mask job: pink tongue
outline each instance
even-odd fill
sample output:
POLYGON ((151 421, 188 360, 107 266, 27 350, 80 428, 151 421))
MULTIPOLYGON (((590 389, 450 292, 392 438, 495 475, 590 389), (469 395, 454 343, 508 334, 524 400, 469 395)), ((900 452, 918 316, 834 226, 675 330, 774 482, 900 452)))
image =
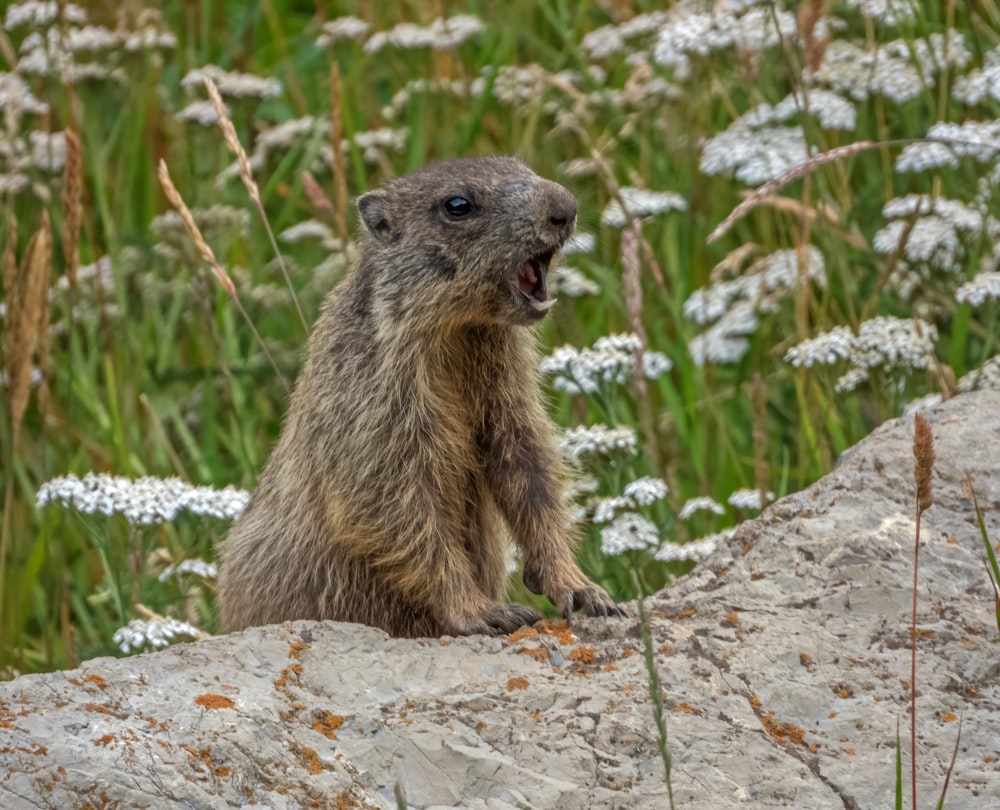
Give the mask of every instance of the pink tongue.
POLYGON ((518 275, 518 279, 519 287, 524 294, 530 296, 537 282, 537 277, 533 266, 530 261, 526 261, 522 266, 518 275))

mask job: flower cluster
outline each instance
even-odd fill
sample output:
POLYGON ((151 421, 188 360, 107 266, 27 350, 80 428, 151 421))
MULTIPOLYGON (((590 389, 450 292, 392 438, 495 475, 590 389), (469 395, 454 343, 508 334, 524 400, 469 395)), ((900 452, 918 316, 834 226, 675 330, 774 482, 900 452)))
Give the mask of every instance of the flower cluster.
POLYGON ((634 512, 625 512, 617 517, 608 525, 601 528, 601 549, 604 554, 610 556, 617 556, 627 551, 651 549, 658 546, 660 542, 659 532, 656 526, 649 520, 634 512))
POLYGON ((178 636, 193 639, 201 638, 204 634, 190 623, 171 618, 172 619, 155 619, 147 620, 135 619, 114 632, 113 640, 125 655, 150 647, 157 649, 167 648, 178 636))
POLYGON ((697 540, 681 545, 666 543, 661 546, 654 556, 658 560, 664 562, 691 561, 700 562, 706 558, 721 544, 731 538, 735 531, 734 528, 722 532, 706 536, 697 540))
MULTIPOLYGON (((728 503, 732 506, 739 509, 759 511, 763 507, 760 490, 755 489, 743 488, 731 493, 728 499, 728 503)), ((767 501, 772 501, 775 497, 775 493, 767 491, 766 496, 767 501)))
POLYGON ((131 523, 138 525, 152 525, 173 521, 181 511, 223 519, 238 518, 249 501, 250 493, 232 486, 220 490, 205 486, 193 486, 177 478, 164 479, 148 476, 137 479, 103 474, 88 473, 82 478, 72 475, 55 478, 40 487, 37 494, 37 506, 42 507, 52 503, 73 507, 86 514, 122 515, 131 523))
POLYGON ((388 31, 377 32, 370 37, 364 47, 366 53, 376 53, 389 45, 402 49, 420 49, 427 48, 439 50, 453 49, 480 34, 484 28, 483 21, 472 15, 457 15, 446 19, 438 18, 425 28, 412 23, 400 23, 388 31))
POLYGON ((637 449, 637 438, 635 432, 631 427, 609 428, 604 425, 597 425, 589 427, 579 426, 567 429, 561 435, 558 442, 559 450, 566 459, 575 462, 588 455, 606 456, 619 453, 634 454, 637 449))
POLYGON ((623 187, 618 190, 621 201, 614 199, 607 205, 601 215, 602 224, 613 227, 624 227, 630 218, 641 218, 673 210, 687 211, 687 201, 680 195, 674 192, 654 191, 631 187, 623 187))
POLYGON ((747 184, 756 185, 773 179, 808 159, 810 152, 801 126, 782 126, 787 122, 806 114, 813 115, 822 128, 832 130, 854 130, 857 114, 854 104, 836 93, 818 87, 801 95, 790 94, 776 105, 759 104, 734 121, 728 128, 705 142, 700 162, 701 171, 706 174, 733 176, 747 184))
POLYGON ((598 500, 594 507, 593 520, 596 524, 607 523, 615 518, 616 514, 621 510, 633 510, 641 506, 647 506, 666 497, 668 490, 667 485, 660 479, 646 476, 638 479, 626 485, 621 496, 610 497, 598 500))
POLYGON ((795 37, 797 32, 795 15, 779 7, 747 9, 744 3, 721 4, 719 8, 706 11, 701 3, 679 3, 659 28, 653 54, 656 62, 663 66, 672 68, 677 79, 686 79, 692 74, 692 57, 709 57, 715 51, 737 49, 758 53, 795 37))
POLYGON ((810 245, 804 251, 784 250, 763 257, 734 279, 717 281, 709 286, 696 291, 684 302, 684 315, 699 324, 713 324, 689 342, 688 349, 695 364, 738 362, 749 350, 748 336, 759 327, 758 313, 777 312, 778 303, 805 278, 825 289, 827 280, 823 255, 816 247, 810 245))
POLYGON ((933 86, 935 75, 943 69, 963 69, 971 59, 971 54, 965 46, 961 35, 950 29, 945 34, 935 33, 927 39, 900 39, 878 45, 873 49, 840 39, 831 41, 817 70, 806 78, 811 82, 829 87, 862 102, 871 95, 879 95, 901 104, 914 98, 927 88, 933 86))
POLYGON ((877 368, 909 370, 928 368, 932 362, 934 346, 938 336, 937 328, 919 318, 903 319, 888 317, 877 317, 862 323, 856 335, 841 325, 791 348, 785 355, 785 361, 796 367, 811 367, 817 364, 830 364, 845 358, 851 365, 851 369, 836 382, 837 391, 850 391, 869 378, 871 370, 877 368))
POLYGON ((929 269, 936 269, 948 273, 959 273, 965 269, 966 243, 971 239, 986 235, 993 242, 1000 236, 1000 221, 958 200, 935 198, 922 194, 911 194, 888 202, 883 209, 883 214, 892 221, 876 233, 873 239, 873 246, 879 253, 890 254, 901 250, 903 260, 897 270, 898 278, 897 287, 906 298, 917 280, 909 271, 916 271, 925 278, 929 269))
POLYGON ((962 303, 967 303, 974 307, 982 306, 986 301, 1000 301, 1000 271, 981 271, 969 281, 962 285, 956 292, 956 300, 962 303))
POLYGON ((366 39, 371 28, 370 23, 352 16, 345 16, 323 23, 322 32, 315 42, 319 48, 326 48, 337 42, 350 40, 359 41, 366 39))
POLYGON ((682 520, 688 520, 700 511, 709 511, 717 515, 721 515, 725 512, 724 507, 709 496, 698 496, 688 500, 681 509, 678 516, 682 520))
POLYGON ((190 71, 181 79, 181 85, 190 92, 201 92, 204 88, 205 79, 211 79, 217 87, 221 95, 236 98, 252 98, 263 99, 279 96, 283 87, 277 79, 259 77, 251 74, 227 71, 215 65, 209 65, 190 71))
POLYGON ((176 564, 170 565, 161 572, 158 579, 162 582, 182 574, 189 574, 204 579, 216 579, 218 575, 218 570, 216 565, 205 561, 199 558, 189 558, 182 561, 176 564))
MULTIPOLYGON (((635 374, 636 355, 642 348, 642 341, 634 334, 603 336, 596 341, 591 349, 579 349, 565 345, 540 362, 540 370, 544 373, 553 375, 553 388, 571 393, 595 393, 604 385, 621 385, 635 374)), ((649 379, 655 379, 672 368, 672 362, 660 352, 647 351, 642 354, 644 375, 649 379)))
POLYGON ((966 121, 958 124, 940 122, 931 126, 927 133, 928 140, 910 144, 901 152, 895 163, 895 169, 900 172, 916 172, 945 167, 957 167, 962 158, 970 158, 982 163, 992 163, 1000 151, 1000 120, 984 121, 966 121))
POLYGON ((580 297, 587 295, 596 295, 600 293, 601 289, 599 285, 580 271, 572 267, 566 266, 560 266, 553 269, 550 274, 550 283, 552 294, 557 296, 580 297))

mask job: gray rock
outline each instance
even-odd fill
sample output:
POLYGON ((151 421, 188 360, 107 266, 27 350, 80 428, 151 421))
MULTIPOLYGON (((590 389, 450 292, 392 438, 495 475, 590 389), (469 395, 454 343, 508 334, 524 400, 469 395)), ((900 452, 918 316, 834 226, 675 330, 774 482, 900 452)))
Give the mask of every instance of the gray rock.
MULTIPOLYGON (((255 629, 132 658, 91 660, 77 670, 25 677, 0 686, 0 807, 396 807, 396 786, 414 808, 664 808, 667 796, 637 622, 578 620, 573 639, 545 632, 513 641, 485 638, 397 640, 363 626, 305 622, 255 629)), ((647 602, 665 703, 676 805, 687 808, 891 808, 897 723, 903 740, 905 783, 909 782, 908 678, 914 520, 910 419, 886 424, 845 454, 837 469, 811 488, 778 501, 690 574, 647 602)), ((964 395, 929 411, 937 449, 933 505, 923 516, 919 590, 918 749, 920 807, 932 807, 939 795, 962 718, 962 735, 947 801, 948 808, 988 808, 1000 798, 1000 644, 976 520, 961 481, 971 474, 994 543, 1000 540, 1000 392, 964 395)))

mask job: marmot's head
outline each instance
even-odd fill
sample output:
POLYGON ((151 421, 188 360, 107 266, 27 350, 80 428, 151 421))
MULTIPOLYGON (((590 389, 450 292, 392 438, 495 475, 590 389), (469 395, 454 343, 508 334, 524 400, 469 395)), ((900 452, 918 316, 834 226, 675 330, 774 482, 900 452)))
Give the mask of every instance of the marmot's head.
POLYGON ((420 318, 423 324, 438 323, 445 328, 451 325, 479 323, 526 325, 541 319, 553 302, 547 295, 546 278, 551 260, 574 230, 578 203, 563 186, 536 176, 522 161, 507 156, 456 160, 432 164, 363 195, 357 202, 361 217, 369 233, 363 248, 362 272, 371 267, 379 276, 370 280, 379 314, 396 319, 420 318))

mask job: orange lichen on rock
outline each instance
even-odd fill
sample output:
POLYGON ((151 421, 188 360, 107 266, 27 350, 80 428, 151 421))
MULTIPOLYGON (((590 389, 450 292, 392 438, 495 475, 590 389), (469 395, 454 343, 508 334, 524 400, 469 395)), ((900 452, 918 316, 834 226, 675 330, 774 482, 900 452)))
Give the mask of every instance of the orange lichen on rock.
POLYGON ((685 702, 679 702, 674 707, 675 711, 691 714, 695 711, 693 709, 689 704, 685 702))
POLYGON ((533 627, 525 626, 506 636, 505 641, 510 644, 515 643, 525 638, 534 637, 538 636, 539 632, 533 627))
POLYGON ((759 718, 766 732, 775 740, 780 743, 790 742, 794 744, 805 744, 804 741, 805 730, 792 723, 785 723, 777 721, 774 717, 773 712, 768 712, 768 714, 759 718))
POLYGON ((526 655, 535 659, 541 662, 545 662, 549 660, 549 651, 543 647, 536 647, 534 648, 524 648, 517 650, 518 654, 526 655))
POLYGON ((565 620, 555 621, 546 619, 537 623, 537 626, 543 634, 555 637, 561 645, 565 645, 574 643, 574 639, 571 627, 565 620))
POLYGON ((297 680, 303 670, 301 664, 295 663, 283 669, 279 676, 274 682, 276 689, 282 689, 288 686, 293 679, 297 680))
POLYGON ((528 679, 522 676, 517 677, 513 677, 508 680, 506 687, 508 691, 512 691, 522 689, 527 689, 529 685, 528 679))
POLYGON ((105 746, 109 744, 115 740, 114 735, 110 734, 106 734, 92 741, 94 745, 101 746, 105 746))
POLYGON ((323 712, 313 718, 313 727, 316 731, 329 739, 334 740, 338 739, 335 731, 343 725, 344 719, 342 716, 333 714, 329 712, 323 712))
POLYGON ((301 660, 301 653, 311 648, 310 645, 302 640, 297 640, 290 643, 289 658, 299 660, 301 660))
POLYGON ((317 753, 314 749, 307 747, 302 747, 295 750, 303 761, 308 772, 313 775, 320 774, 324 770, 317 753))
POLYGON ((568 658, 581 664, 589 664, 594 661, 596 653, 594 647, 579 645, 570 651, 568 658))
POLYGON ((195 699, 196 704, 208 709, 224 709, 235 708, 235 702, 231 699, 225 696, 211 693, 207 693, 197 696, 195 699))

